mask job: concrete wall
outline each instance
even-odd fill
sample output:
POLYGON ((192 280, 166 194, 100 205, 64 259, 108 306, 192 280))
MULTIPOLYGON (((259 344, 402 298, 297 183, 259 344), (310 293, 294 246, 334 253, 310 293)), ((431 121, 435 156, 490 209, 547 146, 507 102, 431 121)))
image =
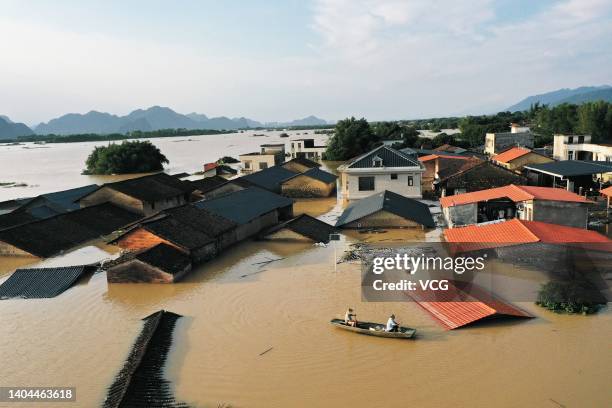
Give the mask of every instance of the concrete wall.
POLYGON ((104 203, 110 202, 126 210, 147 216, 154 214, 162 210, 179 206, 186 203, 186 198, 182 195, 158 201, 154 203, 144 202, 128 195, 114 190, 108 187, 103 187, 80 200, 81 208, 104 203))
POLYGON ((345 225, 342 228, 354 229, 359 228, 413 228, 418 227, 422 228, 422 225, 394 214, 382 210, 345 225))
POLYGON ((237 227, 236 232, 236 237, 237 241, 241 241, 249 238, 257 234, 263 230, 277 224, 279 221, 279 215, 278 211, 274 210, 255 219, 246 224, 241 225, 237 227))
POLYGON ((487 133, 485 137, 485 147, 484 152, 490 155, 497 154, 509 147, 518 145, 523 147, 532 148, 534 147, 534 134, 530 132, 521 133, 501 132, 499 133, 487 133))
POLYGON ((214 241, 208 244, 207 244, 202 247, 192 250, 190 255, 194 263, 202 263, 209 260, 214 258, 217 253, 217 243, 214 241))
POLYGON ((302 173, 306 171, 310 170, 310 167, 304 165, 296 162, 289 161, 281 166, 288 170, 292 171, 296 173, 302 173))
POLYGON ((281 163, 284 158, 284 154, 254 154, 252 155, 240 155, 239 158, 241 162, 242 168, 242 173, 247 174, 253 173, 261 170, 260 163, 265 163, 268 168, 281 163), (247 163, 249 163, 249 167, 247 169, 247 163))
POLYGON ((509 163, 497 163, 501 166, 514 171, 520 171, 525 165, 545 163, 552 162, 553 159, 534 153, 529 153, 513 160, 509 163))
POLYGON ((533 220, 538 221, 580 228, 587 228, 588 204, 542 200, 534 200, 533 207, 533 220))
POLYGON ((383 191, 388 190, 407 197, 414 198, 422 198, 421 185, 421 172, 396 172, 390 171, 384 174, 363 172, 355 173, 345 173, 343 179, 342 188, 343 198, 350 200, 354 200, 364 198, 383 191), (374 190, 366 191, 359 191, 359 177, 375 177, 374 190), (409 187, 407 179, 410 175, 413 180, 413 185, 409 187), (391 180, 391 174, 397 174, 397 180, 391 180))
POLYGON ((282 183, 281 188, 282 194, 291 197, 300 198, 329 197, 336 187, 336 182, 328 183, 308 177, 309 176, 299 175, 301 176, 294 177, 282 183))
POLYGON ((173 283, 179 280, 187 274, 191 270, 191 266, 189 266, 180 273, 175 275, 170 274, 136 259, 112 267, 107 270, 107 282, 112 283, 173 283))
POLYGON ((451 207, 444 207, 443 212, 444 216, 449 228, 456 226, 475 224, 477 223, 477 203, 472 203, 470 204, 453 206, 451 207))
POLYGON ((217 188, 206 193, 201 195, 205 199, 210 199, 229 194, 230 193, 242 190, 244 190, 244 188, 236 184, 232 183, 228 183, 222 185, 217 188))

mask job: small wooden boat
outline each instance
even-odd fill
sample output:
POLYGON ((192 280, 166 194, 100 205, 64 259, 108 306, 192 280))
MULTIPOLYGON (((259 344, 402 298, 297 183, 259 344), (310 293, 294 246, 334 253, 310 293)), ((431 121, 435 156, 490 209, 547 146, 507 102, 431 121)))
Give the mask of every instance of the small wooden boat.
POLYGON ((329 323, 339 328, 357 333, 374 336, 392 338, 413 338, 416 332, 416 329, 405 327, 399 327, 398 332, 389 332, 385 331, 385 324, 368 322, 358 322, 357 327, 350 326, 344 323, 344 319, 332 319, 329 323))

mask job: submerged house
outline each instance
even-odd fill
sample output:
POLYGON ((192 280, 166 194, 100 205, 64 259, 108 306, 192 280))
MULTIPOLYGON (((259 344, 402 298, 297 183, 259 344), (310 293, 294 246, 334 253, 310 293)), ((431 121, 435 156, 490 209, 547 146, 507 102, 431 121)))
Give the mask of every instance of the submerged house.
POLYGON ((16 201, 20 205, 16 205, 10 212, 0 215, 0 229, 5 229, 14 226, 38 220, 47 218, 79 209, 80 207, 77 201, 82 197, 100 187, 94 184, 77 188, 39 195, 37 197, 16 201))
POLYGON ((281 193, 282 189, 282 183, 287 180, 297 175, 296 173, 281 166, 273 166, 251 174, 242 177, 242 178, 253 185, 275 193, 281 193))
POLYGON ((355 200, 364 198, 376 193, 391 191, 404 197, 421 198, 421 177, 425 170, 421 163, 414 157, 387 146, 382 145, 338 167, 340 175, 340 186, 344 200, 355 200))
POLYGON ((332 226, 324 222, 306 214, 302 214, 290 220, 279 224, 263 232, 260 236, 262 239, 292 242, 303 242, 328 243, 330 239, 330 235, 335 233, 336 229, 332 226))
POLYGON ((293 200, 256 187, 249 188, 218 197, 200 201, 193 204, 198 208, 204 209, 219 216, 232 221, 237 224, 236 229, 236 240, 240 241, 256 235, 263 230, 293 217, 293 200))
POLYGON ((436 194, 441 197, 481 190, 484 188, 491 188, 505 186, 511 184, 527 184, 527 179, 519 174, 496 165, 488 161, 482 161, 474 159, 460 163, 460 166, 450 166, 444 169, 438 170, 438 178, 434 183, 436 194))
POLYGON ((593 203, 584 197, 562 189, 553 188, 516 185, 512 185, 443 197, 439 200, 441 205, 445 219, 449 227, 481 223, 495 220, 516 218, 529 221, 539 221, 581 228, 587 228, 589 206, 593 203))
POLYGON ((261 144, 259 152, 254 152, 241 155, 239 157, 242 167, 241 172, 244 174, 251 174, 280 164, 284 161, 285 155, 285 144, 261 144))
POLYGON ((149 216, 165 209, 180 206, 189 202, 191 194, 194 189, 190 183, 176 178, 164 173, 156 174, 105 184, 88 194, 82 197, 79 201, 81 207, 86 207, 106 202, 110 202, 122 208, 142 215, 149 216))
POLYGON ((335 191, 337 176, 331 173, 324 171, 317 167, 315 167, 301 173, 296 174, 281 182, 281 194, 289 197, 300 198, 329 197, 335 191))
POLYGON ((203 199, 209 199, 246 189, 255 185, 242 177, 227 180, 219 176, 214 176, 200 180, 191 181, 192 185, 195 189, 192 196, 196 198, 196 201, 203 199))
POLYGON ((302 173, 314 168, 318 168, 321 167, 321 164, 302 157, 298 157, 287 161, 280 165, 283 167, 295 173, 302 173))
POLYGON ((476 158, 467 156, 440 154, 428 154, 417 159, 421 162, 425 169, 421 179, 423 193, 434 191, 434 183, 440 178, 439 174, 452 174, 453 171, 459 171, 462 167, 481 163, 482 161, 476 158))
POLYGON ((507 169, 520 173, 526 165, 552 162, 554 160, 530 149, 522 147, 513 147, 492 157, 491 160, 498 165, 507 169))
POLYGON ((221 250, 236 242, 236 236, 235 231, 236 223, 210 212, 191 205, 187 205, 167 210, 157 216, 142 222, 111 242, 122 248, 131 251, 139 251, 147 249, 162 243, 175 248, 185 254, 195 263, 201 263, 212 258, 221 250))
POLYGON ((429 228, 434 228, 435 224, 428 205, 413 199, 405 197, 396 193, 389 191, 385 191, 373 195, 350 204, 343 212, 334 226, 342 228, 408 228, 412 227, 429 228))
POLYGON ((31 256, 43 258, 50 257, 106 235, 128 226, 142 218, 138 215, 109 203, 104 203, 21 225, 0 231, 0 255, 25 256, 31 256))
POLYGON ((107 281, 110 283, 174 283, 178 281, 191 271, 192 265, 192 261, 188 255, 173 246, 164 243, 160 243, 152 247, 138 252, 130 252, 113 261, 104 267, 107 273, 107 281))

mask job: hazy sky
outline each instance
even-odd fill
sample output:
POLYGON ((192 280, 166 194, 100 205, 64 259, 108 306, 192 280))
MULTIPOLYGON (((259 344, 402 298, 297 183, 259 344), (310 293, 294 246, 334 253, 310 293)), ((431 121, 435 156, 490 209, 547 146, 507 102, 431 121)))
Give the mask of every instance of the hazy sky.
POLYGON ((263 121, 294 119, 312 114, 329 120, 353 115, 375 120, 424 117, 496 111, 529 95, 562 88, 612 83, 612 0, 392 0, 166 1, 69 1, 0 0, 0 113, 31 125, 67 113, 94 110, 125 114, 134 109, 154 105, 168 106, 182 113, 195 111, 209 115, 244 116, 263 121))

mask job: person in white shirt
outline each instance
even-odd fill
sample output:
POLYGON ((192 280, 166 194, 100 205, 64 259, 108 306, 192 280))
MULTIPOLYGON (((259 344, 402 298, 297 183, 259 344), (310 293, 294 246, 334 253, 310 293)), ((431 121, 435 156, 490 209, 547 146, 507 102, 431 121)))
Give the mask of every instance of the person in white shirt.
POLYGON ((399 327, 399 325, 395 320, 395 316, 393 313, 389 318, 387 322, 386 329, 387 332, 397 332, 399 327))
POLYGON ((352 308, 348 308, 348 310, 346 311, 344 320, 345 324, 349 325, 350 326, 356 327, 357 323, 356 316, 357 315, 353 313, 353 309, 352 308))

